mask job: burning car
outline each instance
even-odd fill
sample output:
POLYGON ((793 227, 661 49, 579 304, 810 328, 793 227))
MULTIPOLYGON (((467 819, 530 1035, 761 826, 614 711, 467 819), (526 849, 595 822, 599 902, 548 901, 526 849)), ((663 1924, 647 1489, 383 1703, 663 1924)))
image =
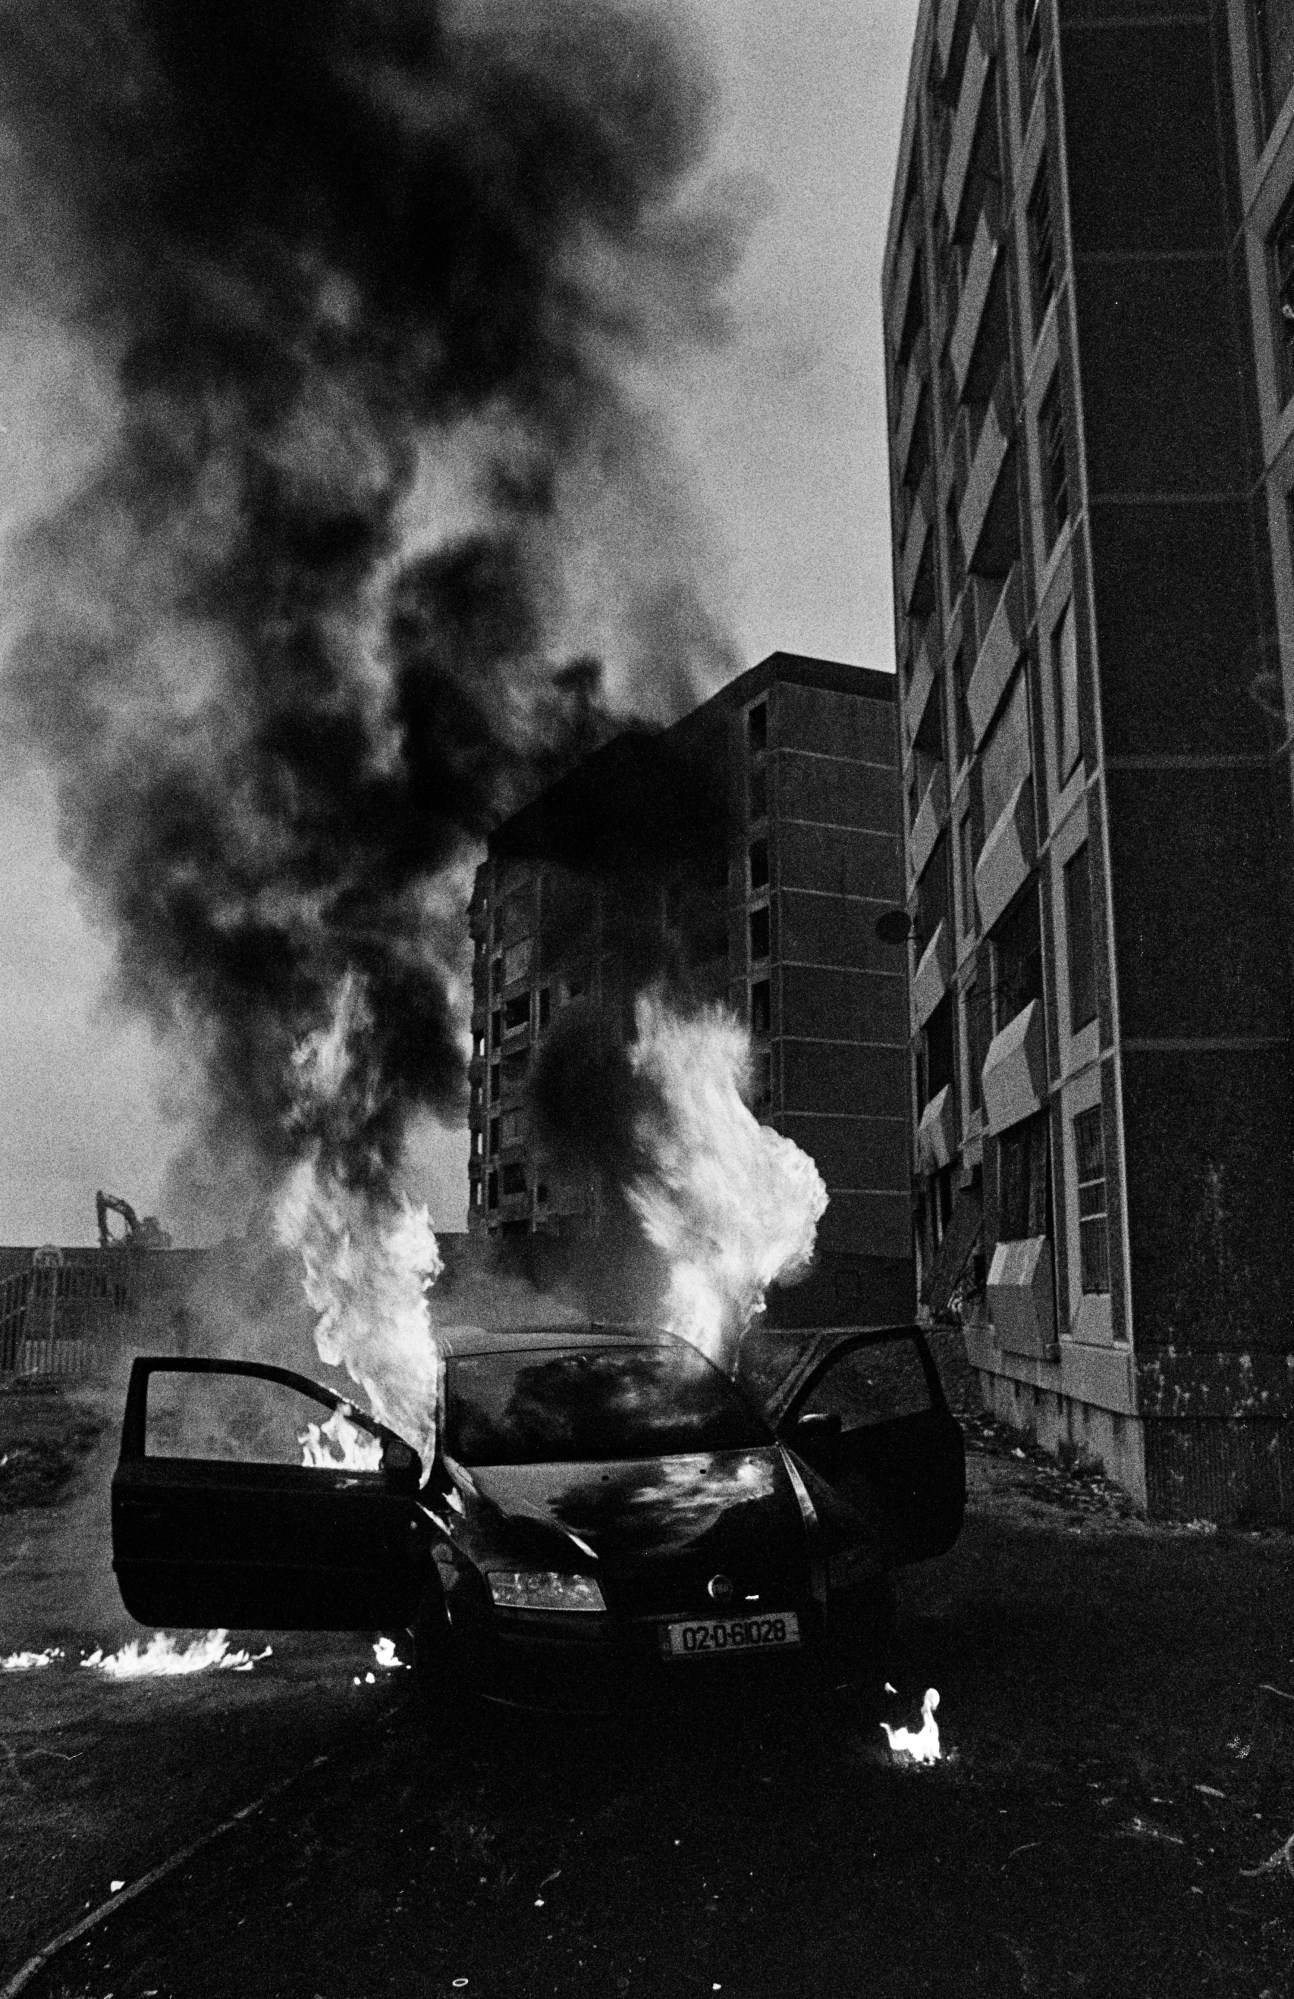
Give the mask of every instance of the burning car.
POLYGON ((438 1333, 436 1440, 428 1467, 405 1440, 312 1380, 266 1362, 148 1357, 134 1361, 112 1494, 114 1565, 126 1609, 146 1625, 413 1631, 421 1683, 434 1701, 458 1683, 497 1699, 536 1705, 598 1704, 645 1676, 680 1675, 762 1657, 802 1656, 820 1645, 840 1599, 954 1543, 965 1503, 962 1440, 920 1330, 908 1327, 817 1335, 763 1407, 687 1341, 649 1328, 566 1328, 438 1333), (234 1454, 229 1430, 176 1413, 188 1390, 252 1391, 268 1400, 249 1463, 245 1424, 234 1454), (331 1413, 321 1430, 334 1441, 344 1426, 355 1445, 333 1459, 303 1417, 321 1405, 331 1413), (295 1439, 294 1462, 274 1461, 273 1437, 295 1439))

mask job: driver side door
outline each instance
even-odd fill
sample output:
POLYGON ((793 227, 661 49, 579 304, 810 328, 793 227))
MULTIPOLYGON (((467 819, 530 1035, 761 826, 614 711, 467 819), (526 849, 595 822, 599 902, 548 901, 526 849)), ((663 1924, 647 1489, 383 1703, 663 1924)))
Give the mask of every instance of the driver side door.
POLYGON ((426 1573, 428 1524, 416 1502, 420 1463, 410 1446, 311 1380, 265 1363, 143 1357, 133 1363, 112 1498, 113 1563, 124 1605, 134 1618, 149 1625, 267 1629, 383 1629, 408 1625, 416 1614, 426 1573), (331 1424, 332 1444, 309 1425, 331 1424), (311 1443, 320 1462, 304 1463, 311 1443))

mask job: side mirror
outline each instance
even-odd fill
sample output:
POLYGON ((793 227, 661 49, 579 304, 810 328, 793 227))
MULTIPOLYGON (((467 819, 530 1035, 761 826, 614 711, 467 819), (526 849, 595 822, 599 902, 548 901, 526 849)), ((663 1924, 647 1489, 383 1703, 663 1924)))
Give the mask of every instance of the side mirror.
POLYGON ((396 1492, 416 1494, 420 1487, 422 1475, 422 1463, 417 1453, 400 1439, 392 1437, 384 1443, 381 1459, 381 1469, 388 1485, 396 1492))

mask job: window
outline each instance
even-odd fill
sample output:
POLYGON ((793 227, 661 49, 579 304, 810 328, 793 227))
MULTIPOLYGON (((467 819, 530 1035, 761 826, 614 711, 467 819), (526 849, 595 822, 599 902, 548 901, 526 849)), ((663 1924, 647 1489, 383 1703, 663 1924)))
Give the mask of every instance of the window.
POLYGON ((918 907, 917 911, 918 951, 923 952, 941 923, 947 923, 950 912, 948 836, 945 832, 938 837, 917 886, 918 907))
POLYGON ((532 950, 532 939, 526 936, 507 948, 504 954, 504 984, 509 985, 526 976, 530 969, 532 950))
POLYGON ((482 1058, 485 1053, 485 1033, 481 1030, 474 1030, 472 1038, 472 1050, 474 1059, 482 1058))
POLYGON ((771 989, 769 980, 761 980, 752 985, 750 991, 750 1021, 752 1033, 757 1037, 766 1038, 771 1032, 771 989))
POLYGON ((547 1205, 549 1198, 549 1188, 547 1183, 541 1181, 536 1184, 535 1199, 537 1205, 547 1205))
POLYGON ((524 1082, 528 1073, 529 1057, 529 1050, 522 1050, 506 1057, 502 1063, 503 1079, 504 1085, 510 1090, 520 1087, 524 1082))
POLYGON ((954 1078, 954 1020, 952 994, 946 994, 928 1020, 924 1033, 924 1048, 923 1105, 934 1099, 954 1078))
POLYGON ((1081 1288, 1084 1293, 1109 1293, 1110 1279, 1106 1186, 1101 1107, 1097 1106, 1073 1118, 1077 1170, 1081 1288))
POLYGON ((492 960, 491 975, 493 988, 496 993, 501 989, 503 982, 503 959, 501 955, 492 960))
POLYGON ((1064 415, 1059 378, 1055 377, 1044 397, 1039 412, 1040 463, 1046 548, 1050 552, 1069 516, 1064 415))
POLYGON ((503 1009, 503 1027, 505 1035, 510 1035, 519 1030, 528 1028, 530 1021, 530 995, 528 991, 513 997, 506 1002, 503 1009))
POLYGON ((998 1142, 999 1182, 998 1240, 1015 1241, 1050 1235, 1048 1115, 1044 1110, 1002 1134, 998 1142))
POLYGON ((981 994, 977 985, 973 984, 966 988, 963 1001, 966 1019, 969 1103, 972 1111, 982 1106, 982 1067, 987 1051, 986 1019, 988 994, 981 994))
POLYGON ((959 823, 958 830, 961 868, 963 932, 968 936, 974 933, 978 924, 974 869, 975 859, 971 815, 969 811, 959 823))
POLYGON ((502 1039, 502 1009, 495 1009, 491 1016, 491 1042, 496 1051, 502 1039))
POLYGON ((753 820, 765 817, 767 813, 767 772, 762 763, 749 772, 749 816, 753 820))
POLYGON ((481 1143, 482 1135, 479 1128, 473 1128, 470 1132, 470 1157, 475 1158, 479 1157, 482 1149, 481 1143))
POLYGON ((1253 0, 1253 12, 1263 104, 1263 136, 1270 131, 1294 83, 1294 4, 1289 0, 1253 0))
POLYGON ((751 890, 755 891, 767 887, 769 880, 769 859, 767 839, 760 839, 751 843, 749 850, 749 877, 751 890))
POLYGON ((1070 999, 1070 1031, 1075 1033, 1095 1017, 1097 1010, 1094 971, 1094 950, 1088 846, 1085 841, 1064 868, 1064 892, 1070 999))
POLYGON ((538 1017, 539 1028, 541 1032, 548 1026, 551 1012, 551 992, 549 987, 545 986, 539 990, 538 1017))
POLYGON ((1027 124, 1035 93, 1040 64, 1041 48, 1041 0, 1018 0, 1017 17, 1021 82, 1022 121, 1027 124))
POLYGON ((504 1113, 501 1119, 501 1142, 504 1147, 520 1143, 524 1134, 524 1124, 522 1112, 514 1110, 504 1113))
POLYGON ((1078 693, 1078 664, 1075 621, 1072 599, 1053 629, 1051 639, 1052 670, 1056 723, 1057 782, 1063 785, 1072 773, 1082 754, 1078 693))
POLYGON ((761 703, 749 710, 747 719, 749 752, 753 757, 766 750, 768 738, 768 719, 766 703, 761 703))
POLYGON ((768 906, 752 910, 749 920, 750 956, 753 961, 768 959, 770 952, 770 922, 768 906))
POLYGON ((769 1050, 756 1053, 754 1065, 754 1103, 756 1108, 766 1108, 772 1103, 772 1058, 769 1050))
POLYGON ((491 1157, 497 1156, 500 1148, 500 1121, 497 1117, 490 1120, 489 1133, 489 1151, 491 1157))
POLYGON ((490 1095, 491 1101, 497 1101, 500 1094, 500 1065, 496 1062, 491 1066, 490 1075, 490 1095))
POLYGON ((914 772, 916 795, 914 821, 943 762, 943 749, 940 722, 940 711, 942 704, 942 677, 936 674, 913 742, 914 772))
POLYGON ((1269 240, 1269 249, 1274 297, 1279 399, 1283 408, 1294 392, 1294 193, 1291 193, 1281 210, 1269 240))
POLYGON ((973 730, 967 692, 972 672, 972 664, 969 644, 964 640, 959 646, 952 665, 955 733, 956 737, 954 754, 958 770, 968 760, 974 749, 973 730))
POLYGON ((497 1173, 493 1172, 489 1175, 488 1182, 487 1204, 490 1210, 498 1209, 499 1201, 498 1177, 497 1173))
POLYGON ((949 601, 950 608, 955 604, 960 596, 966 580, 966 568, 960 534, 956 493, 952 492, 949 498, 946 509, 946 531, 949 601))
POLYGON ((981 760, 983 821, 986 837, 1011 802, 1017 788, 1031 769, 1026 685, 1024 674, 1019 674, 1010 696, 985 744, 981 760))
POLYGON ((1031 883, 993 934, 993 954, 995 1001, 994 1011, 995 1031, 999 1030, 1033 1001, 1041 1001, 1043 988, 1042 955, 1038 895, 1035 885, 1031 883))
POLYGON ((1034 188, 1028 204, 1027 223, 1035 337, 1042 324, 1056 289, 1055 259, 1047 155, 1044 149, 1034 188))
POLYGON ((509 1199, 526 1195, 526 1172, 524 1164, 518 1162, 506 1165, 502 1168, 501 1189, 504 1198, 509 1199))

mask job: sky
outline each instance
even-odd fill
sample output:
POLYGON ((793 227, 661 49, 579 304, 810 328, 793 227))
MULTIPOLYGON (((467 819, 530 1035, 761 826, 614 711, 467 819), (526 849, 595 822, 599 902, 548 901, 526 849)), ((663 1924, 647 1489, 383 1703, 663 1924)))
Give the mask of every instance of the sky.
MULTIPOLYGON (((755 220, 729 295, 732 329, 727 342, 678 366, 659 386, 693 504, 708 539, 710 592, 744 665, 782 648, 891 671, 893 636, 879 276, 917 6, 911 0, 689 0, 682 8, 708 41, 720 88, 720 122, 710 172, 738 183, 755 220)), ((145 1029, 107 1000, 113 943, 88 925, 72 872, 60 855, 54 805, 45 777, 0 744, 0 1243, 92 1242, 96 1188, 123 1195, 142 1213, 154 1212, 178 1128, 166 1116, 175 1074, 145 1029)), ((91 450, 102 415, 73 341, 19 325, 0 344, 0 525, 65 489, 91 450)), ((410 1153, 407 1184, 442 1230, 465 1226, 467 1132, 427 1126, 410 1153)))

